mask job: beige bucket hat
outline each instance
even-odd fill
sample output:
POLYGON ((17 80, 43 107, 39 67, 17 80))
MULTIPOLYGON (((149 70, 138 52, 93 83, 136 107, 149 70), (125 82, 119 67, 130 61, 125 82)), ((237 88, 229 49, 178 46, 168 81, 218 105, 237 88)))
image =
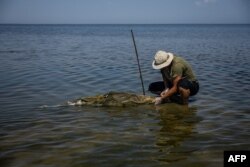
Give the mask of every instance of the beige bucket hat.
POLYGON ((161 51, 157 51, 154 58, 152 65, 153 68, 156 69, 161 69, 170 65, 172 61, 174 56, 173 53, 163 51, 159 50, 161 51))

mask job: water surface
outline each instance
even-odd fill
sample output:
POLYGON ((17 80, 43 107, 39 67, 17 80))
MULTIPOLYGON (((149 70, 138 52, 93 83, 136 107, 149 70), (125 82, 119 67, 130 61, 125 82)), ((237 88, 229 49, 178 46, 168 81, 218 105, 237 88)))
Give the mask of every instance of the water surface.
POLYGON ((250 148, 249 114, 250 68, 250 29, 249 25, 0 25, 0 116, 0 166, 153 166, 223 166, 223 150, 244 150, 250 148), (105 93, 109 91, 125 91, 141 94, 140 82, 130 29, 134 31, 145 85, 162 79, 159 71, 152 69, 151 64, 155 52, 160 49, 170 51, 182 56, 190 62, 199 79, 201 88, 199 93, 187 107, 174 104, 168 104, 157 107, 151 106, 146 106, 123 108, 63 107, 57 106, 80 96, 88 96, 105 93), (44 104, 51 107, 44 108, 44 104))

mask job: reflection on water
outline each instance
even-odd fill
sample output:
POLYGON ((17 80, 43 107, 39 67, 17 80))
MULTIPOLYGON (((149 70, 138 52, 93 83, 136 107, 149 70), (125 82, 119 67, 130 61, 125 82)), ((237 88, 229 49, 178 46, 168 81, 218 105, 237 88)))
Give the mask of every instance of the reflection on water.
POLYGON ((192 135, 195 124, 196 122, 197 124, 198 119, 196 115, 196 108, 189 108, 189 107, 185 105, 181 105, 170 103, 171 104, 166 104, 161 106, 157 106, 156 108, 159 112, 161 121, 158 123, 162 126, 159 132, 156 137, 157 139, 156 144, 159 148, 160 153, 161 152, 165 152, 166 154, 159 157, 159 160, 168 162, 177 161, 181 159, 185 159, 192 150, 184 150, 175 152, 174 150, 182 145, 182 142, 192 135))
POLYGON ((179 142, 180 142, 190 135, 192 132, 194 122, 187 121, 189 117, 194 116, 194 111, 190 110, 187 106, 185 106, 174 104, 166 104, 166 105, 159 107, 157 107, 158 112, 159 110, 161 122, 159 123, 162 127, 160 131, 160 136, 157 143, 156 144, 160 146, 168 145, 173 146, 177 146, 179 142))

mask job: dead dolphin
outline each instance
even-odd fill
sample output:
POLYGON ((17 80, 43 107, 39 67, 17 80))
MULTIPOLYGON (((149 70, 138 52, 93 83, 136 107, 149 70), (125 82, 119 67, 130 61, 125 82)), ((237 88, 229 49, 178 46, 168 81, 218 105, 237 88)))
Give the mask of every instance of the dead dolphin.
POLYGON ((132 93, 118 92, 110 92, 108 93, 103 95, 99 95, 88 97, 84 97, 77 99, 72 102, 68 102, 69 105, 80 106, 85 106, 83 105, 92 106, 103 106, 107 107, 109 106, 118 107, 133 106, 145 104, 154 104, 155 102, 155 98, 153 97, 142 95, 137 95, 132 93))

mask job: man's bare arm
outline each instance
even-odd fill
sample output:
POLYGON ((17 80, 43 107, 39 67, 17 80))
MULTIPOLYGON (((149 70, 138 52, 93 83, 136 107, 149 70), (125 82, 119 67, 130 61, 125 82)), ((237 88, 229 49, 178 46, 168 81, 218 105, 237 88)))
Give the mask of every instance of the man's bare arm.
POLYGON ((161 98, 164 99, 168 98, 174 94, 177 93, 178 89, 177 84, 178 86, 178 82, 181 80, 181 76, 177 76, 173 81, 173 87, 171 88, 166 92, 161 94, 161 98))

